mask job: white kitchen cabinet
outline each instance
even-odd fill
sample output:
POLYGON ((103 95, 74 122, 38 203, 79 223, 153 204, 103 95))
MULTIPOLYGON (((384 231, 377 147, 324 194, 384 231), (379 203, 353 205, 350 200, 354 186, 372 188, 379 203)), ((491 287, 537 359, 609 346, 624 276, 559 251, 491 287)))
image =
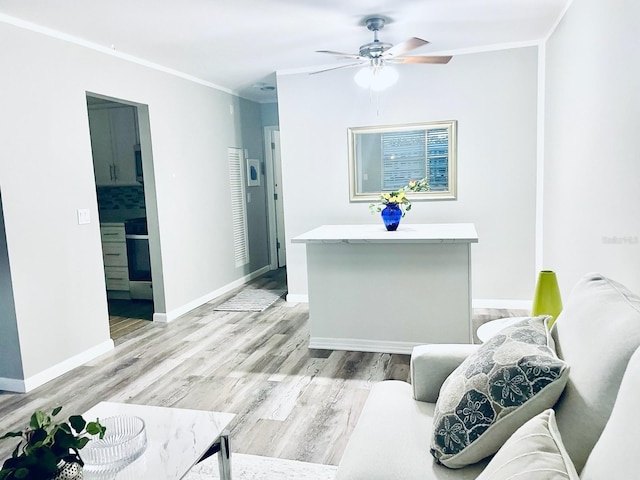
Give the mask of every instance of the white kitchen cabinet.
POLYGON ((109 111, 106 109, 89 109, 89 120, 91 136, 91 141, 94 169, 95 179, 97 185, 108 185, 112 184, 112 180, 113 158, 110 119, 109 111))
POLYGON ((107 290, 112 290, 127 291, 130 289, 128 277, 128 267, 105 267, 105 274, 106 286, 107 290))
POLYGON ((129 283, 128 260, 127 255, 124 223, 102 223, 100 227, 102 244, 104 268, 107 292, 110 298, 128 298, 130 287, 129 283))
POLYGON ((115 243, 117 242, 122 243, 126 242, 125 231, 123 224, 117 223, 108 224, 103 222, 100 227, 101 235, 101 241, 104 243, 115 243))
POLYGON ((112 266, 127 267, 128 265, 127 258, 126 243, 103 243, 102 247, 103 249, 103 257, 105 266, 112 266))
POLYGON ((137 185, 136 174, 135 149, 138 142, 136 111, 134 107, 128 106, 115 107, 111 106, 91 106, 89 110, 89 120, 94 168, 96 184, 100 186, 137 185))

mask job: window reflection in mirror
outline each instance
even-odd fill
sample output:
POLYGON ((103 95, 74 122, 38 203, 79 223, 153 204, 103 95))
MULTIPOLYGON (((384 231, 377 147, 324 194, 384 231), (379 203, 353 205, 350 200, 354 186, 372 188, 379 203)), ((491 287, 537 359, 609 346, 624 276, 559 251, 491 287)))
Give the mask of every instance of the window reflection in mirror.
POLYGON ((410 180, 428 179, 430 191, 410 193, 411 200, 429 199, 456 199, 456 121, 443 121, 426 123, 388 126, 354 127, 348 129, 349 136, 350 201, 369 201, 376 200, 381 192, 396 190, 408 184, 410 180))

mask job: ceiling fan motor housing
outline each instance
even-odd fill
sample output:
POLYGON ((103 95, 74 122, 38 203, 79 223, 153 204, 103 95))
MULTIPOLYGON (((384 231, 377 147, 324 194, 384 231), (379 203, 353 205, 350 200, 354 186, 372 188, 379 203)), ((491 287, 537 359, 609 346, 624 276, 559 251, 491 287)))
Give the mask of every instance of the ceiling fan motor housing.
POLYGON ((373 58, 381 56, 386 50, 390 49, 393 45, 389 43, 377 41, 371 42, 361 46, 359 52, 360 56, 364 57, 373 58))
POLYGON ((386 22, 386 18, 375 16, 365 20, 365 24, 370 31, 374 32, 374 41, 360 46, 359 53, 361 57, 375 58, 381 56, 386 50, 390 49, 393 45, 389 43, 379 41, 378 37, 378 33, 384 26, 386 22))
POLYGON ((365 20, 365 24, 370 31, 372 31, 376 32, 380 30, 384 27, 386 23, 386 19, 382 17, 378 16, 373 16, 366 19, 365 20))

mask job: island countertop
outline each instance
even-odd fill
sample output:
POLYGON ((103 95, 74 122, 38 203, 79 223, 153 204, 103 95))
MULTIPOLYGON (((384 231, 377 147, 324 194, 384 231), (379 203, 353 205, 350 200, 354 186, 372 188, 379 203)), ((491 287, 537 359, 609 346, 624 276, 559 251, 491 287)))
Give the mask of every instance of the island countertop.
POLYGON ((426 224, 412 224, 402 223, 397 231, 387 231, 382 224, 378 225, 369 224, 363 225, 324 225, 297 236, 290 241, 294 243, 478 243, 478 236, 473 223, 426 224))

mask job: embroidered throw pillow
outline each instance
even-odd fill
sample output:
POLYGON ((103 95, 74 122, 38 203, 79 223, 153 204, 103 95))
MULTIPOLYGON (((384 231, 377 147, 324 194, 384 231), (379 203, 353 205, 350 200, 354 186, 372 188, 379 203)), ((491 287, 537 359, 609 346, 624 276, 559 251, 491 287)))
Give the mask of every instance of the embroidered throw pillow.
POLYGON ((526 319, 502 330, 466 359, 445 381, 440 391, 434 414, 434 426, 431 445, 431 453, 439 463, 451 468, 459 468, 475 463, 496 452, 517 429, 529 420, 554 405, 561 394, 568 379, 569 366, 558 358, 547 325, 548 315, 526 319))
POLYGON ((500 449, 476 480, 508 480, 516 478, 531 480, 579 480, 576 470, 565 448, 555 420, 554 410, 548 409, 530 420, 517 430, 500 449))

